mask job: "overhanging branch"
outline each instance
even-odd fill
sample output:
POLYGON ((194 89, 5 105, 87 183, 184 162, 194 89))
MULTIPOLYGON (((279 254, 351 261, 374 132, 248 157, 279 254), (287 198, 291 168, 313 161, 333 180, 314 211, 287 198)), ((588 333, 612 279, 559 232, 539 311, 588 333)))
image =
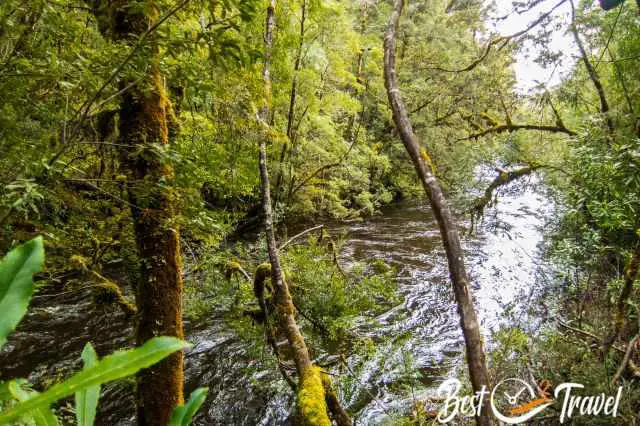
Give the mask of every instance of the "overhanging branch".
POLYGON ((549 11, 542 14, 532 22, 524 29, 522 30, 507 36, 499 37, 489 41, 483 51, 482 55, 465 67, 458 69, 449 69, 438 67, 429 68, 440 71, 451 73, 457 73, 471 71, 487 58, 493 47, 499 44, 498 50, 500 50, 506 46, 510 41, 525 34, 538 25, 547 18, 559 7, 568 0, 562 0, 552 7, 549 11))
POLYGON ((491 134, 495 134, 507 132, 511 132, 521 130, 533 130, 550 132, 555 133, 563 133, 572 136, 576 136, 575 132, 563 126, 553 125, 555 126, 547 125, 525 124, 501 124, 470 135, 466 138, 462 138, 461 140, 468 139, 476 139, 491 134))

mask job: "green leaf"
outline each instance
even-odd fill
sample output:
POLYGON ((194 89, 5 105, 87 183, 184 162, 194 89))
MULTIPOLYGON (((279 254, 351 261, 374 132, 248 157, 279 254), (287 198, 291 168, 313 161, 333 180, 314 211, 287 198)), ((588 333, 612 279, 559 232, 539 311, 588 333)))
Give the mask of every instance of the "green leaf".
POLYGON ((156 337, 146 342, 143 346, 132 350, 118 351, 100 360, 92 367, 83 370, 62 383, 54 385, 45 392, 33 398, 23 402, 5 411, 0 414, 0 425, 30 413, 33 410, 49 407, 51 403, 85 389, 101 384, 133 375, 137 372, 154 364, 171 354, 188 346, 186 342, 173 337, 156 337))
MULTIPOLYGON (((75 403, 77 426, 93 426, 100 394, 100 384, 89 387, 84 390, 75 393, 75 403)), ((84 362, 84 370, 94 367, 98 362, 98 357, 93 347, 90 343, 87 343, 84 348, 81 355, 82 359, 84 362)))
POLYGON ((8 336, 15 328, 25 314, 33 292, 33 274, 41 270, 44 260, 44 253, 42 237, 38 237, 12 250, 4 257, 0 263, 0 348, 6 341, 8 336))
MULTIPOLYGON (((39 395, 39 393, 29 388, 26 381, 22 379, 8 381, 8 388, 9 392, 13 398, 19 401, 26 401, 39 395)), ((24 417, 27 417, 33 420, 36 426, 57 426, 58 422, 57 418, 53 412, 47 407, 40 407, 24 414, 24 417)))
POLYGON ((12 399, 10 391, 9 386, 11 382, 0 382, 0 402, 6 401, 12 399))
POLYGON ((170 420, 169 426, 190 426, 193 417, 206 399, 208 392, 208 388, 203 387, 197 389, 191 393, 189 400, 186 404, 175 407, 170 420))

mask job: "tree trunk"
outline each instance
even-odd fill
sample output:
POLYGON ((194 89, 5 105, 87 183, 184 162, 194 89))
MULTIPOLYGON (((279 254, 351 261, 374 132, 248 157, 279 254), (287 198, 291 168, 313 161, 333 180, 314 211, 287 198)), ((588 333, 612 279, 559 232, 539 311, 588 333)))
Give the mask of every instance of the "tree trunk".
POLYGON ((596 69, 590 61, 586 50, 577 30, 576 23, 575 8, 573 0, 570 0, 571 10, 571 24, 570 29, 574 37, 574 39, 579 49, 581 58, 584 64, 590 78, 597 92, 600 102, 600 111, 604 118, 610 133, 613 133, 615 129, 614 126, 613 121, 610 115, 610 110, 603 87, 596 69))
POLYGON ((625 279, 623 287, 616 303, 612 321, 612 329, 608 336, 603 341, 602 346, 603 356, 605 356, 618 338, 623 327, 627 316, 627 303, 633 291, 633 286, 638 276, 640 264, 640 242, 637 242, 633 252, 625 270, 625 279))
MULTIPOLYGON (((321 370, 313 364, 303 336, 298 327, 295 317, 295 309, 289 289, 283 277, 274 230, 269 178, 267 165, 266 142, 268 131, 260 137, 259 150, 259 163, 263 209, 265 220, 265 230, 273 283, 275 288, 274 298, 278 320, 289 344, 299 377, 298 394, 298 419, 301 424, 307 426, 331 426, 329 418, 321 370)), ((259 119, 263 125, 267 126, 270 111, 272 94, 271 89, 270 64, 275 22, 275 0, 270 0, 267 12, 265 31, 265 43, 264 64, 262 74, 265 86, 265 103, 259 112, 259 119)), ((340 423, 344 425, 351 424, 350 419, 348 423, 340 423)))
MULTIPOLYGON (((157 48, 151 47, 148 59, 150 70, 146 76, 122 94, 119 127, 119 143, 123 146, 120 156, 121 167, 128 178, 127 186, 133 219, 135 236, 141 267, 140 275, 136 290, 136 302, 139 314, 136 332, 136 343, 138 347, 154 336, 167 336, 184 337, 181 308, 183 285, 181 274, 181 261, 179 233, 174 222, 174 198, 168 186, 174 178, 173 168, 161 159, 151 144, 167 146, 174 118, 172 107, 166 95, 162 77, 157 66, 157 48)), ((177 352, 138 374, 137 383, 138 424, 164 426, 168 425, 174 406, 183 403, 183 352, 177 352)), ((142 9, 131 2, 121 0, 112 2, 106 7, 94 8, 104 36, 114 39, 137 39, 143 35, 158 17, 156 7, 152 2, 142 9)), ((121 87, 129 86, 132 81, 122 81, 121 87)))
MULTIPOLYGON (((426 150, 420 148, 420 144, 412 128, 405 106, 401 97, 396 76, 395 61, 396 37, 401 13, 404 6, 404 0, 395 0, 388 28, 384 40, 384 75, 388 98, 393 114, 393 119, 405 147, 411 158, 419 178, 427 195, 439 226, 445 250, 464 337, 471 383, 476 393, 489 384, 488 375, 480 330, 469 287, 469 281, 465 268, 462 249, 454 220, 442 190, 433 173, 426 163, 429 159, 426 150)), ((491 425, 491 420, 488 410, 488 402, 486 397, 481 415, 476 418, 478 425, 491 425)))
POLYGON ((278 168, 274 190, 275 198, 274 202, 277 205, 281 191, 280 191, 283 175, 284 162, 286 158, 287 152, 295 142, 294 133, 295 108, 297 95, 298 75, 301 64, 304 40, 307 6, 307 0, 302 0, 301 13, 299 40, 294 64, 292 86, 291 85, 289 107, 287 115, 287 129, 286 131, 288 142, 283 144, 280 154, 278 168))

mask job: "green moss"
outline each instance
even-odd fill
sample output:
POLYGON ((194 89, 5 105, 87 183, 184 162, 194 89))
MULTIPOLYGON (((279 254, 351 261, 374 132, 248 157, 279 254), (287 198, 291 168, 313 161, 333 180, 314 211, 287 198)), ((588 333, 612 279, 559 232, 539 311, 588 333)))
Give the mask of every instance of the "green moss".
POLYGON ((117 303, 127 316, 131 316, 137 314, 137 307, 125 297, 120 288, 117 284, 97 274, 95 274, 104 280, 96 285, 100 290, 96 297, 96 302, 101 303, 117 303))
POLYGON ((254 293, 257 299, 260 300, 264 297, 265 281, 271 274, 271 265, 266 262, 259 265, 256 269, 254 279, 254 293))
POLYGON ((298 410, 303 425, 314 426, 330 426, 331 422, 328 417, 321 371, 320 367, 314 366, 305 372, 301 379, 300 386, 298 393, 298 410))
POLYGON ((241 266, 239 262, 235 261, 230 261, 227 265, 225 271, 225 277, 228 281, 229 280, 233 277, 233 275, 240 271, 241 266))

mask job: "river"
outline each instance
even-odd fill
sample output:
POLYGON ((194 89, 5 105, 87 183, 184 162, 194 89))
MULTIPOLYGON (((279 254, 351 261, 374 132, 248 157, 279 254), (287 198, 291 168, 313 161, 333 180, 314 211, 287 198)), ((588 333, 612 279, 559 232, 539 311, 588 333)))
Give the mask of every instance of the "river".
MULTIPOLYGON (((339 257, 345 267, 362 260, 382 259, 396 267, 398 286, 404 302, 377 317, 377 326, 358 331, 379 342, 373 355, 363 359, 355 355, 347 359, 350 372, 342 370, 340 374, 349 376, 340 389, 346 407, 354 414, 358 425, 392 424, 394 417, 409 413, 418 401, 435 395, 436 386, 445 379, 464 376, 463 343, 438 228, 427 206, 413 203, 402 203, 384 209, 379 215, 360 222, 325 224, 331 233, 345 238, 339 257)), ((496 207, 487 210, 485 218, 472 235, 464 234, 463 240, 474 293, 487 344, 491 346, 491 334, 505 324, 527 327, 538 320, 527 308, 541 278, 540 251, 544 228, 555 211, 534 178, 525 189, 503 193, 496 207)), ((95 307, 90 290, 42 293, 34 300, 26 318, 0 353, 0 378, 27 377, 34 382, 44 385, 80 367, 79 356, 85 342, 91 340, 102 355, 129 342, 132 331, 120 310, 95 307)), ((259 363, 247 356, 245 343, 227 327, 219 315, 213 314, 206 322, 186 325, 188 338, 194 345, 186 354, 186 392, 207 385, 211 392, 195 423, 204 425, 283 424, 293 403, 291 394, 273 370, 244 374, 259 363)), ((107 386, 102 399, 97 425, 127 425, 133 422, 134 407, 130 381, 107 386)))

